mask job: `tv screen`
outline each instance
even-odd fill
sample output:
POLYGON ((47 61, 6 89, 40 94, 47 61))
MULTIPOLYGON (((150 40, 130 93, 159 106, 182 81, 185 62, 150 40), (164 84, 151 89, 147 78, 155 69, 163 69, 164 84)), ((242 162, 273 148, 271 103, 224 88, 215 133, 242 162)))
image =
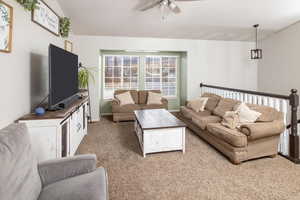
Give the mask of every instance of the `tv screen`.
POLYGON ((65 100, 77 94, 78 92, 78 56, 65 50, 50 44, 49 49, 49 107, 50 109, 54 106, 61 103, 65 100))

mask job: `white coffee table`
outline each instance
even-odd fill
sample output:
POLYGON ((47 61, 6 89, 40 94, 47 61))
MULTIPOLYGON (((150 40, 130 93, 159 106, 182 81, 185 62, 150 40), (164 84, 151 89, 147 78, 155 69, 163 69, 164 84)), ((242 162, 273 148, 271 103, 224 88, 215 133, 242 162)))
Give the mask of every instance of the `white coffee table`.
POLYGON ((186 125, 165 109, 153 109, 149 110, 135 110, 135 131, 139 141, 144 157, 149 153, 165 152, 170 151, 175 151, 179 150, 185 153, 185 133, 186 125))

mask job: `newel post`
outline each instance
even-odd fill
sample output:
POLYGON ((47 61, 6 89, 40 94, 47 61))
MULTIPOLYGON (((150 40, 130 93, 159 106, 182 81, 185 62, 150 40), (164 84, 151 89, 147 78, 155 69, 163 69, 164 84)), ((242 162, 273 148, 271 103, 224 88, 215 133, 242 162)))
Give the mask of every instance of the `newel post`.
POLYGON ((291 115, 291 130, 289 140, 289 153, 290 159, 297 163, 299 163, 300 159, 299 146, 299 139, 298 130, 297 125, 298 127, 297 121, 298 121, 297 117, 297 113, 299 104, 299 97, 296 89, 292 89, 291 92, 290 97, 291 115))

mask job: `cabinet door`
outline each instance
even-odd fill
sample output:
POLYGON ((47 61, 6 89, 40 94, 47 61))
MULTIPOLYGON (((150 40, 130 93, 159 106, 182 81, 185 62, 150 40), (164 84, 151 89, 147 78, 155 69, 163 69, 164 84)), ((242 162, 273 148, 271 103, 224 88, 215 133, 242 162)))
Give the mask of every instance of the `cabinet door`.
POLYGON ((70 131, 69 136, 70 156, 73 156, 77 150, 84 136, 83 125, 83 108, 81 107, 76 111, 74 112, 70 118, 70 131))
POLYGON ((77 124, 77 117, 76 113, 73 113, 70 117, 70 123, 69 140, 69 156, 73 156, 75 154, 76 150, 76 144, 75 146, 76 140, 77 124))
POLYGON ((51 159, 53 159, 57 158, 57 136, 56 138, 57 131, 57 127, 30 127, 29 131, 33 150, 36 154, 37 158, 39 162, 51 159))

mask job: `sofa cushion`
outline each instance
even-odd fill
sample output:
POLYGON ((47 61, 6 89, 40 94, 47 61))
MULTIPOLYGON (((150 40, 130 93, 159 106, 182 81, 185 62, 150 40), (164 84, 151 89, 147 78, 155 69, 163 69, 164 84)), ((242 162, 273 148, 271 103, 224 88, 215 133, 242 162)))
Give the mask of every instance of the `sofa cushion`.
POLYGON ((223 117, 227 111, 232 111, 234 108, 236 104, 240 103, 241 102, 233 99, 227 98, 221 98, 217 106, 214 110, 213 113, 218 116, 223 117))
POLYGON ((206 97, 200 97, 202 98, 195 99, 188 102, 187 107, 188 107, 195 111, 196 112, 203 111, 205 110, 205 106, 208 100, 208 98, 206 97))
POLYGON ((185 106, 181 106, 180 111, 183 116, 188 119, 192 120, 192 117, 201 116, 207 116, 211 115, 211 112, 206 110, 205 110, 202 112, 196 112, 189 108, 185 106))
POLYGON ((222 97, 218 95, 211 93, 205 93, 201 96, 203 97, 207 97, 209 98, 206 104, 205 109, 207 109, 207 110, 212 112, 217 106, 217 105, 222 97))
MULTIPOLYGON (((140 91, 138 91, 138 98, 139 100, 138 99, 139 104, 147 104, 148 92, 148 90, 142 90, 140 91)), ((149 90, 150 91, 154 93, 161 93, 161 91, 159 90, 149 90)))
POLYGON ((41 190, 41 182, 38 171, 37 166, 37 161, 32 149, 28 132, 25 124, 13 124, 1 130, 0 131, 0 188, 0 199, 7 200, 19 200, 23 199, 30 200, 37 200, 41 190))
POLYGON ((99 168, 94 171, 89 173, 77 176, 60 181, 51 184, 47 186, 42 190, 39 200, 97 200, 107 200, 108 198, 107 181, 107 177, 104 168, 99 168))
POLYGON ((130 113, 136 110, 140 110, 141 108, 141 106, 137 104, 129 104, 127 105, 119 106, 121 105, 114 105, 112 108, 112 112, 115 113, 130 113))
POLYGON ((210 133, 222 140, 223 140, 228 143, 235 147, 245 147, 247 144, 247 136, 237 130, 233 130, 225 127, 219 123, 211 123, 207 125, 207 128, 210 133))
POLYGON ((116 98, 119 100, 120 106, 126 105, 135 104, 135 103, 132 97, 130 92, 126 92, 124 93, 123 93, 116 95, 116 98))
POLYGON ((257 122, 270 122, 276 120, 282 120, 283 118, 281 112, 278 111, 274 108, 266 106, 259 105, 253 104, 246 104, 250 107, 249 108, 258 112, 262 114, 260 116, 257 120, 257 122))
POLYGON ((138 92, 135 90, 116 90, 114 94, 115 99, 116 97, 116 95, 124 93, 129 91, 131 95, 132 98, 137 105, 139 102, 138 92))
POLYGON ((222 118, 221 118, 218 116, 211 115, 209 116, 200 116, 192 117, 192 122, 193 120, 194 124, 201 128, 203 130, 205 130, 206 129, 208 124, 211 123, 216 123, 221 122, 222 118))
POLYGON ((157 93, 149 91, 148 94, 147 101, 147 105, 154 104, 162 104, 162 97, 161 93, 157 93))

